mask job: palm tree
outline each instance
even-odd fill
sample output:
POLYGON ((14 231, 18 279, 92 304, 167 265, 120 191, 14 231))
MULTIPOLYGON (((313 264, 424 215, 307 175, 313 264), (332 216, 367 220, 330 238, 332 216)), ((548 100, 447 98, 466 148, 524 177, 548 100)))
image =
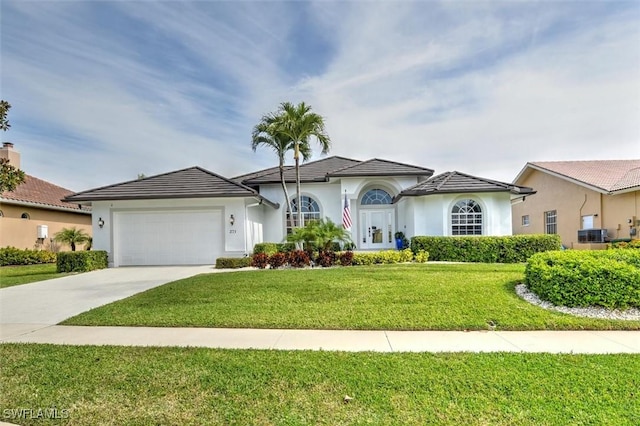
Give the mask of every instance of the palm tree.
POLYGON ((76 244, 81 244, 87 242, 91 238, 84 230, 73 227, 74 228, 64 228, 60 231, 55 234, 54 239, 55 241, 70 245, 72 251, 76 251, 76 244))
MULTIPOLYGON (((285 134, 280 131, 278 125, 279 121, 279 117, 273 113, 271 113, 262 117, 261 121, 254 128, 252 134, 252 150, 255 152, 260 145, 273 149, 278 157, 279 163, 279 174, 282 187, 289 212, 292 212, 292 206, 284 175, 284 165, 286 153, 294 149, 293 141, 285 134)), ((310 150, 306 146, 300 151, 305 161, 310 157, 310 150)))
POLYGON ((288 102, 283 102, 280 106, 276 119, 279 131, 287 136, 293 144, 296 175, 296 179, 298 226, 300 227, 304 226, 303 222, 300 183, 299 162, 301 153, 310 152, 309 140, 312 136, 316 138, 322 149, 322 154, 326 154, 330 150, 331 141, 325 130, 324 118, 318 114, 311 112, 311 107, 302 102, 295 106, 288 102))
POLYGON ((325 219, 313 220, 308 222, 302 227, 295 229, 287 238, 288 242, 293 242, 299 244, 304 243, 309 251, 313 246, 320 251, 331 252, 332 242, 348 243, 352 241, 350 233, 346 231, 343 227, 334 223, 329 217, 325 219))

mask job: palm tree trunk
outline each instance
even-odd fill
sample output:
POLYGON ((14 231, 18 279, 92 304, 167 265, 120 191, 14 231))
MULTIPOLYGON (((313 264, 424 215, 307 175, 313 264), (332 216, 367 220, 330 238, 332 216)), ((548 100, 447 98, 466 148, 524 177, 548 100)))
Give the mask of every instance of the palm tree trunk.
POLYGON ((297 217, 298 221, 297 226, 301 228, 304 226, 304 220, 302 215, 301 192, 301 188, 299 166, 299 144, 297 140, 295 143, 295 149, 294 154, 296 174, 296 180, 297 202, 297 217))
POLYGON ((284 176, 284 159, 280 159, 279 170, 281 183, 285 197, 286 204, 289 212, 289 220, 291 220, 293 225, 293 214, 291 200, 287 189, 286 182, 284 176))

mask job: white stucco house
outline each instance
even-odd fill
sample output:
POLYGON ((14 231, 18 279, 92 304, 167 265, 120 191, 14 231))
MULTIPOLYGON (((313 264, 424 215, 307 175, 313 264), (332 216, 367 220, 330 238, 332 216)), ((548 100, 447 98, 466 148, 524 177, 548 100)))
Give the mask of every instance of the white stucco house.
MULTIPOLYGON (((193 167, 164 174, 80 192, 67 197, 64 201, 92 205, 93 248, 109 252, 110 266, 147 265, 209 264, 219 257, 245 256, 257 242, 284 242, 291 225, 277 167, 267 169, 229 179, 198 167, 193 167)), ((379 159, 363 161, 335 156, 304 164, 300 168, 302 204, 302 215, 305 221, 327 217, 337 223, 342 223, 346 197, 350 210, 352 239, 359 251, 395 248, 394 232, 403 231, 408 238, 418 235, 512 235, 511 201, 535 193, 531 188, 477 177, 458 172, 449 172, 434 176, 431 169, 379 159)), ((286 166, 285 177, 294 209, 297 213, 295 170, 292 166, 286 166)))

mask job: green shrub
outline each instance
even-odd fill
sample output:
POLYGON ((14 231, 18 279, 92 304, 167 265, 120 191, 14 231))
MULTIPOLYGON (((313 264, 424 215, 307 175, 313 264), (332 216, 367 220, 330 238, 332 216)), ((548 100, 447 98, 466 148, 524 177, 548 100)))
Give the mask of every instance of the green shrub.
POLYGON ((0 248, 0 266, 17 265, 27 265, 38 264, 55 263, 57 258, 56 253, 50 251, 40 250, 28 250, 30 249, 23 250, 11 247, 0 248))
POLYGON ((263 253, 270 256, 271 255, 279 251, 278 244, 274 243, 270 243, 266 242, 268 243, 259 243, 254 246, 253 254, 259 254, 263 253))
POLYGON ((617 308, 640 307, 640 252, 633 250, 608 250, 606 251, 561 251, 541 253, 532 256, 527 263, 525 271, 525 282, 530 290, 537 294, 540 298, 556 305, 573 307, 580 306, 600 306, 608 308, 617 308))
POLYGON ((276 245, 278 253, 279 252, 285 253, 289 253, 296 250, 295 243, 286 242, 284 243, 277 243, 276 245))
POLYGON ((429 257, 429 253, 423 250, 421 250, 417 252, 414 257, 414 261, 417 263, 425 263, 428 261, 429 257))
POLYGON ((85 272, 100 269, 108 268, 108 257, 106 251, 83 251, 79 252, 61 252, 57 254, 57 273, 68 272, 85 272))
POLYGON ((411 249, 415 255, 421 250, 428 252, 430 261, 450 261, 492 263, 524 263, 531 255, 541 252, 560 249, 561 244, 560 237, 556 235, 516 235, 497 237, 471 236, 452 237, 418 236, 411 238, 411 249))
POLYGON ((218 269, 235 269, 247 267, 251 267, 252 257, 228 258, 221 257, 216 259, 216 263, 215 268, 218 269))
POLYGON ((409 262, 413 261, 414 255, 410 249, 400 250, 387 250, 372 252, 355 252, 353 256, 353 265, 391 264, 409 262))
POLYGON ((640 239, 634 239, 636 240, 624 241, 614 241, 607 245, 607 249, 640 249, 640 239))

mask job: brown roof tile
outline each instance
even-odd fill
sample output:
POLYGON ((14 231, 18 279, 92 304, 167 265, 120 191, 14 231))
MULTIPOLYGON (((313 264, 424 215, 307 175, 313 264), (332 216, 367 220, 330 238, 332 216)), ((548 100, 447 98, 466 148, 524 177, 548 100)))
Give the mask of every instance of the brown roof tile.
POLYGON ((67 200, 72 201, 87 202, 105 200, 154 199, 224 197, 255 197, 277 209, 278 205, 263 197, 253 189, 199 167, 189 168, 140 179, 88 190, 68 196, 67 200))
POLYGON ((5 191, 0 196, 2 201, 14 201, 33 204, 40 205, 44 208, 49 207, 61 208, 87 212, 91 210, 86 207, 81 207, 77 204, 62 201, 61 200, 75 192, 58 186, 30 175, 26 174, 24 182, 17 187, 15 191, 11 192, 5 191))
POLYGON ((444 173, 433 177, 412 187, 405 189, 396 197, 396 201, 405 196, 419 196, 437 194, 460 193, 495 192, 508 192, 518 195, 531 195, 536 192, 530 188, 474 176, 459 172, 455 171, 444 173))
POLYGON ((619 191, 636 187, 640 187, 640 159, 633 159, 629 160, 608 160, 574 161, 534 162, 527 164, 534 168, 541 169, 600 189, 607 192, 612 192, 619 191))

